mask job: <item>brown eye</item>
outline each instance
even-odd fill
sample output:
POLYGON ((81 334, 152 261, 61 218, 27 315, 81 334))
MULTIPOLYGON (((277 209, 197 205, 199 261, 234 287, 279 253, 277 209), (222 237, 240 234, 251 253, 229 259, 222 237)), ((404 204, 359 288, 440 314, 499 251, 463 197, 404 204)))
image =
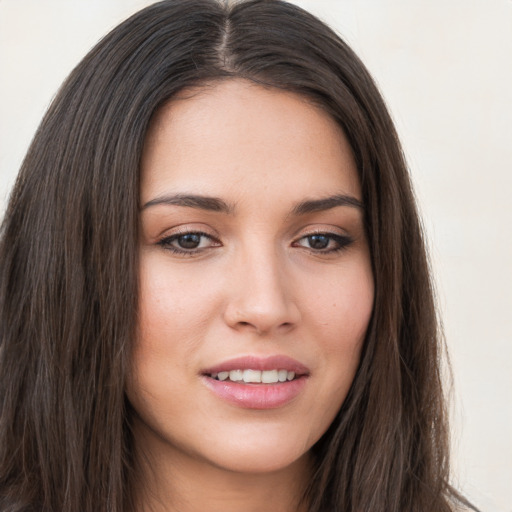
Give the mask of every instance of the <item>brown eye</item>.
POLYGON ((330 241, 331 241, 329 237, 325 235, 312 235, 307 237, 307 238, 310 248, 317 250, 319 250, 326 249, 329 245, 330 241))
POLYGON ((192 255, 207 249, 220 246, 220 242, 212 237, 212 236, 202 232, 184 232, 166 237, 158 242, 159 245, 168 250, 175 253, 185 255, 192 255))
POLYGON ((308 249, 312 252, 327 254, 342 250, 347 247, 353 242, 352 238, 334 233, 315 233, 303 237, 298 240, 293 245, 297 247, 301 247, 308 249))
POLYGON ((178 236, 174 241, 175 245, 177 245, 183 249, 194 249, 198 248, 201 242, 201 234, 195 233, 188 233, 183 235, 178 236))

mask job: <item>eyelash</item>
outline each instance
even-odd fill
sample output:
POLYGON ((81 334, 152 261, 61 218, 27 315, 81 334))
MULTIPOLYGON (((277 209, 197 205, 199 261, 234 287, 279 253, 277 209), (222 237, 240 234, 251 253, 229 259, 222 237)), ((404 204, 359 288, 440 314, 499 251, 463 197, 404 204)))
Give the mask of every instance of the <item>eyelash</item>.
POLYGON ((182 256, 193 256, 201 252, 207 248, 212 247, 216 247, 221 245, 219 241, 209 234, 201 231, 183 231, 164 238, 157 243, 165 249, 182 256), (205 248, 203 247, 187 249, 174 246, 172 244, 179 239, 187 236, 197 236, 202 238, 206 238, 212 241, 213 245, 205 248))
MULTIPOLYGON (((221 245, 220 241, 211 235, 201 231, 182 231, 162 239, 156 244, 175 254, 186 257, 193 256, 211 247, 217 247, 221 245), (186 249, 174 246, 173 243, 180 239, 189 236, 194 236, 202 238, 208 238, 213 244, 206 247, 199 247, 186 249)), ((301 247, 314 254, 324 255, 338 253, 348 248, 353 243, 353 239, 349 236, 326 232, 320 231, 304 235, 292 243, 292 247, 301 247), (334 242, 336 246, 328 249, 315 249, 311 247, 306 247, 298 242, 309 239, 310 244, 313 237, 322 237, 326 239, 328 245, 334 242)), ((202 243, 199 240, 199 245, 202 243)))
POLYGON ((334 254, 342 251, 348 248, 353 243, 353 239, 348 236, 329 232, 320 231, 316 232, 310 233, 303 236, 293 243, 293 247, 302 247, 314 254, 326 255, 327 254, 334 254), (329 249, 316 249, 303 246, 298 242, 309 239, 310 244, 313 237, 319 237, 326 238, 328 243, 334 242, 336 246, 329 249))

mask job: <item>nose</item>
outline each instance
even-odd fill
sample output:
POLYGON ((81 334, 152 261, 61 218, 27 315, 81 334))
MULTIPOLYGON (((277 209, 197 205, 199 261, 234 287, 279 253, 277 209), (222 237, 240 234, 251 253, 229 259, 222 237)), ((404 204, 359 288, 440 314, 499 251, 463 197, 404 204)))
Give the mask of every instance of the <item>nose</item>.
POLYGON ((286 270, 286 266, 274 251, 268 251, 268 255, 260 251, 256 253, 240 255, 232 271, 228 288, 228 299, 224 314, 224 321, 234 330, 253 332, 259 335, 266 335, 278 332, 283 333, 291 330, 300 322, 301 314, 293 293, 293 282, 286 270))

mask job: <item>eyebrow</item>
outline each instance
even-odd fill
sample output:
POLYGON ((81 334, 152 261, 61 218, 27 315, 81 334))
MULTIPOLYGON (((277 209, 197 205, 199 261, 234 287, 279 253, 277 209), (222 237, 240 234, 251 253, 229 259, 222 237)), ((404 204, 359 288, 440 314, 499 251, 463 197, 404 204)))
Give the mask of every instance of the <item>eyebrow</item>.
POLYGON ((194 208, 210 211, 225 213, 231 213, 234 208, 220 198, 190 194, 179 194, 175 195, 168 195, 155 198, 143 205, 142 210, 158 205, 171 205, 194 208))
MULTIPOLYGON (((171 195, 161 196, 151 200, 143 205, 142 210, 158 205, 168 205, 195 208, 210 211, 229 214, 233 212, 235 208, 221 199, 216 197, 191 194, 177 194, 171 195)), ((343 194, 339 194, 324 198, 301 201, 292 208, 291 214, 298 216, 327 210, 341 206, 346 206, 363 209, 363 202, 352 196, 343 194)))
POLYGON ((331 209, 340 206, 347 206, 360 209, 364 209, 363 203, 358 199, 349 195, 340 194, 313 200, 307 200, 299 203, 292 209, 292 214, 297 215, 303 215, 331 209))

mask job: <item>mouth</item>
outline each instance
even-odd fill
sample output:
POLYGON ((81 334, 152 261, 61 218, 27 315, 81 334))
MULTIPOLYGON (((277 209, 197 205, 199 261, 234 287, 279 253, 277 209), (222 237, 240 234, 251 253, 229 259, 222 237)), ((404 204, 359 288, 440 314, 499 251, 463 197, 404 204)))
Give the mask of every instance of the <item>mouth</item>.
POLYGON ((294 359, 283 355, 275 355, 266 357, 256 356, 244 356, 228 360, 202 371, 202 375, 217 381, 225 381, 244 384, 274 384, 283 383, 295 380, 301 377, 305 377, 309 376, 309 370, 306 366, 294 359))
POLYGON ((206 375, 214 380, 236 382, 250 384, 274 384, 287 382, 299 377, 294 371, 289 371, 285 369, 262 370, 246 369, 235 369, 235 370, 216 372, 206 375))
POLYGON ((238 407, 246 409, 274 409, 282 407, 294 401, 302 392, 307 385, 309 370, 299 362, 286 356, 274 356, 263 358, 254 356, 231 359, 205 370, 201 373, 207 387, 220 398, 238 407))

